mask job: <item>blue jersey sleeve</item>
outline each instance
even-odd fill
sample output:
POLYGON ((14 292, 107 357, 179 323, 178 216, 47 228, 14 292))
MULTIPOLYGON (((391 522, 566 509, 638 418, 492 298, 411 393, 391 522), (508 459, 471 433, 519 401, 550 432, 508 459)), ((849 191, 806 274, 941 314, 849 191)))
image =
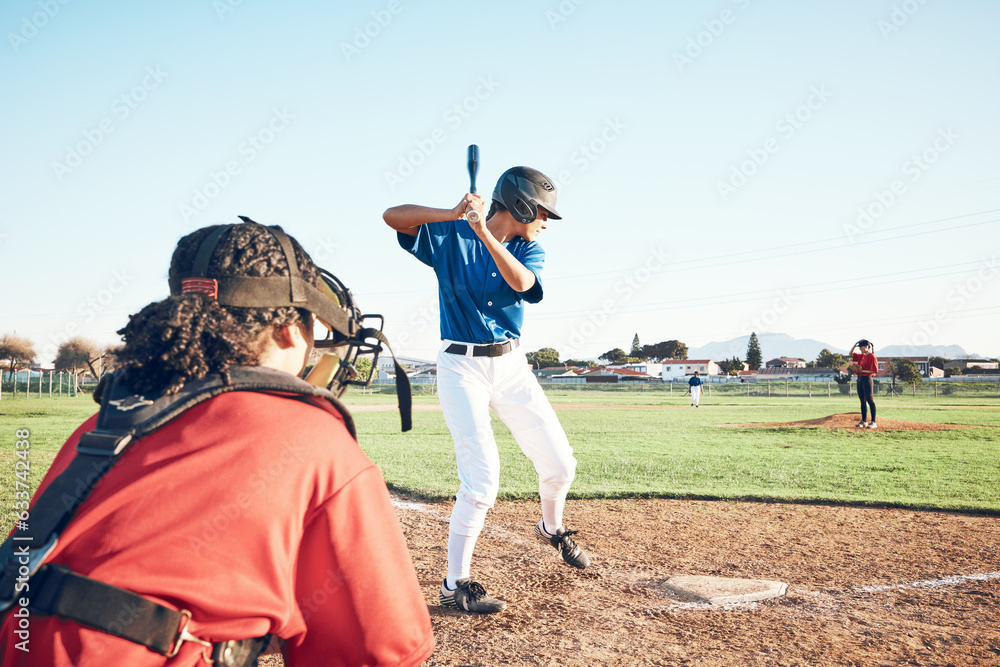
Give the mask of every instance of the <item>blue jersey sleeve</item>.
POLYGON ((410 236, 401 232, 397 232, 397 241, 402 248, 412 254, 423 263, 429 266, 434 266, 434 255, 441 247, 443 238, 454 231, 455 221, 445 221, 441 222, 429 223, 418 226, 416 236, 410 236))
POLYGON ((526 303, 537 303, 541 301, 543 297, 543 289, 541 281, 541 271, 544 263, 545 253, 542 247, 536 243, 532 242, 527 244, 523 253, 517 259, 529 270, 535 275, 535 284, 525 292, 520 292, 519 295, 526 303))

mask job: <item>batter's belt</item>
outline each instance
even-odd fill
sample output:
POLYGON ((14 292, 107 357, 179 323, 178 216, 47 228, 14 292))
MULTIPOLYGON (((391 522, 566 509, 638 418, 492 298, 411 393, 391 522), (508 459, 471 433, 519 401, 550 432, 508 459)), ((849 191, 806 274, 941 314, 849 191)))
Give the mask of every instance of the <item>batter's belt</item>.
POLYGON ((508 339, 506 342, 483 345, 466 345, 454 343, 444 350, 445 352, 456 355, 478 357, 499 357, 512 351, 519 346, 519 339, 508 339))

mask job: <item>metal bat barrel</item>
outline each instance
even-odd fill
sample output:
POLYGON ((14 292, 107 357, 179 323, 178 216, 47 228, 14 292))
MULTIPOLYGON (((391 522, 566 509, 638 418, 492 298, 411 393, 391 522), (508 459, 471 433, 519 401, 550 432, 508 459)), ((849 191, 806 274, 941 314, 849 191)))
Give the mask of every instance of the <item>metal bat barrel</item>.
POLYGON ((473 144, 468 147, 468 169, 470 177, 470 193, 475 194, 477 193, 476 186, 476 179, 478 170, 479 158, 479 150, 477 145, 473 144))

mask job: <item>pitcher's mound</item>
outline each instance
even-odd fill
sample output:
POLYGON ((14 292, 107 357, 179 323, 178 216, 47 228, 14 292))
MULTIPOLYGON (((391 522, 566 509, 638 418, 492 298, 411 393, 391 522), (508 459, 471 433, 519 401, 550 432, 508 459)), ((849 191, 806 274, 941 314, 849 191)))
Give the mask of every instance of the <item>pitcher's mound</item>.
POLYGON ((733 425, 741 427, 788 427, 842 429, 853 429, 859 431, 873 432, 883 430, 938 431, 967 428, 977 428, 976 426, 952 424, 929 423, 884 419, 877 419, 878 429, 863 429, 856 426, 861 417, 859 413, 843 413, 819 418, 792 422, 744 423, 733 425))

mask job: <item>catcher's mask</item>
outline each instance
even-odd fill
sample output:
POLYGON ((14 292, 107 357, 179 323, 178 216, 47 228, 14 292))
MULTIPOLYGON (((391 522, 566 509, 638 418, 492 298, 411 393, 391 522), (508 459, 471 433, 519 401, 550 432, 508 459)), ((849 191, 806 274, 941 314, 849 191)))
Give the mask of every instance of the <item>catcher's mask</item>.
POLYGON ((562 219, 555 210, 556 190, 550 179, 541 172, 528 167, 518 166, 509 169, 501 175, 493 192, 492 199, 500 202, 517 221, 526 224, 536 219, 539 206, 548 211, 548 218, 557 220, 562 219))
POLYGON ((382 330, 385 321, 381 314, 361 314, 349 289, 329 271, 318 267, 321 278, 318 287, 303 279, 291 241, 279 226, 264 226, 244 216, 239 216, 244 223, 256 225, 266 230, 277 240, 283 251, 289 268, 289 275, 260 277, 227 275, 209 276, 208 266, 216 246, 224 234, 235 225, 221 225, 207 235, 198 248, 191 270, 176 274, 170 281, 171 294, 176 296, 194 292, 203 293, 225 306, 253 308, 273 308, 289 306, 307 310, 314 315, 314 347, 321 349, 337 348, 335 354, 324 355, 322 380, 318 383, 314 374, 307 381, 325 387, 336 396, 342 395, 348 385, 368 386, 377 373, 377 361, 384 345, 392 355, 395 364, 397 393, 404 432, 411 428, 411 393, 408 377, 398 363, 382 330), (366 377, 359 376, 356 366, 359 357, 370 357, 370 371, 366 377))

